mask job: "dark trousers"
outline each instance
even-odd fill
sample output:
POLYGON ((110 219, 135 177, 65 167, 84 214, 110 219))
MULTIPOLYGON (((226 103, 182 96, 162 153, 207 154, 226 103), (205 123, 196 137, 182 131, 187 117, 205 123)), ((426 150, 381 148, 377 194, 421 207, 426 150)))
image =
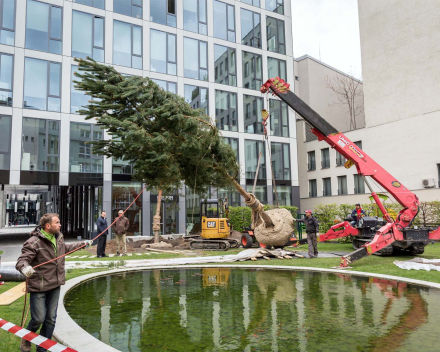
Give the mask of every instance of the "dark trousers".
POLYGON ((307 233, 308 251, 309 257, 316 257, 318 256, 317 241, 317 234, 315 233, 307 233))
POLYGON ((107 234, 102 234, 97 240, 97 256, 101 256, 105 255, 105 251, 107 238, 107 234))
MULTIPOLYGON (((60 287, 44 292, 34 292, 30 293, 30 303, 31 319, 27 327, 28 330, 35 332, 42 326, 39 334, 44 337, 51 339, 54 331, 57 314, 57 310, 60 291, 60 287)), ((37 346, 37 352, 44 352, 48 350, 37 346)))

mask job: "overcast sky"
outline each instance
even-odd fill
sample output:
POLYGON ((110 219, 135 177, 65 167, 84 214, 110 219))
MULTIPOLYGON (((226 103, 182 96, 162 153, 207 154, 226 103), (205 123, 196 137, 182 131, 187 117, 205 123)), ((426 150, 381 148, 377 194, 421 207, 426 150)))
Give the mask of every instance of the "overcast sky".
POLYGON ((361 63, 358 16, 357 0, 292 0, 293 47, 293 53, 295 58, 302 56, 307 54, 321 60, 323 62, 344 72, 349 73, 358 78, 361 78, 362 70, 361 63))

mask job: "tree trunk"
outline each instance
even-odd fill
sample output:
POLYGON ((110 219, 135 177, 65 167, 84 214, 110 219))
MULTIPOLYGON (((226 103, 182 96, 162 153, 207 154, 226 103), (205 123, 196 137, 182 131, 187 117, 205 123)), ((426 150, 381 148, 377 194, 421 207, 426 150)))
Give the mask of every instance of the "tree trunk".
POLYGON ((161 206, 162 190, 159 190, 158 193, 157 200, 157 204, 156 213, 153 217, 153 223, 154 239, 154 243, 159 243, 160 224, 161 216, 160 217, 161 206))

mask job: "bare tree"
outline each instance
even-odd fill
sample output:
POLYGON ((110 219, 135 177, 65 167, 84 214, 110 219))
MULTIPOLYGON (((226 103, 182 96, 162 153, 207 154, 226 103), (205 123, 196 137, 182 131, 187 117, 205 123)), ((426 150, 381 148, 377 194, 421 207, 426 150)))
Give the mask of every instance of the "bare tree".
POLYGON ((339 106, 348 112, 350 119, 350 130, 353 130, 357 128, 356 123, 356 117, 362 114, 364 110, 364 96, 362 86, 362 82, 349 76, 342 75, 338 75, 332 78, 325 77, 323 82, 324 86, 332 91, 332 95, 335 97, 335 101, 329 104, 330 107, 335 106, 339 106))

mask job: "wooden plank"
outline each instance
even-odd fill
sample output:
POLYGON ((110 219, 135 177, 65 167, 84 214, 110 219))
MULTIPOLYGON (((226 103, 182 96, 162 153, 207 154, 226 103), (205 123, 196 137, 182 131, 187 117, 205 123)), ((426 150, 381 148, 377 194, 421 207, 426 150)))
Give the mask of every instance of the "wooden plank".
POLYGON ((25 292, 24 292, 26 285, 25 281, 19 284, 19 285, 15 286, 7 291, 3 292, 0 296, 0 306, 5 305, 9 305, 11 304, 20 298, 24 296, 25 292))

